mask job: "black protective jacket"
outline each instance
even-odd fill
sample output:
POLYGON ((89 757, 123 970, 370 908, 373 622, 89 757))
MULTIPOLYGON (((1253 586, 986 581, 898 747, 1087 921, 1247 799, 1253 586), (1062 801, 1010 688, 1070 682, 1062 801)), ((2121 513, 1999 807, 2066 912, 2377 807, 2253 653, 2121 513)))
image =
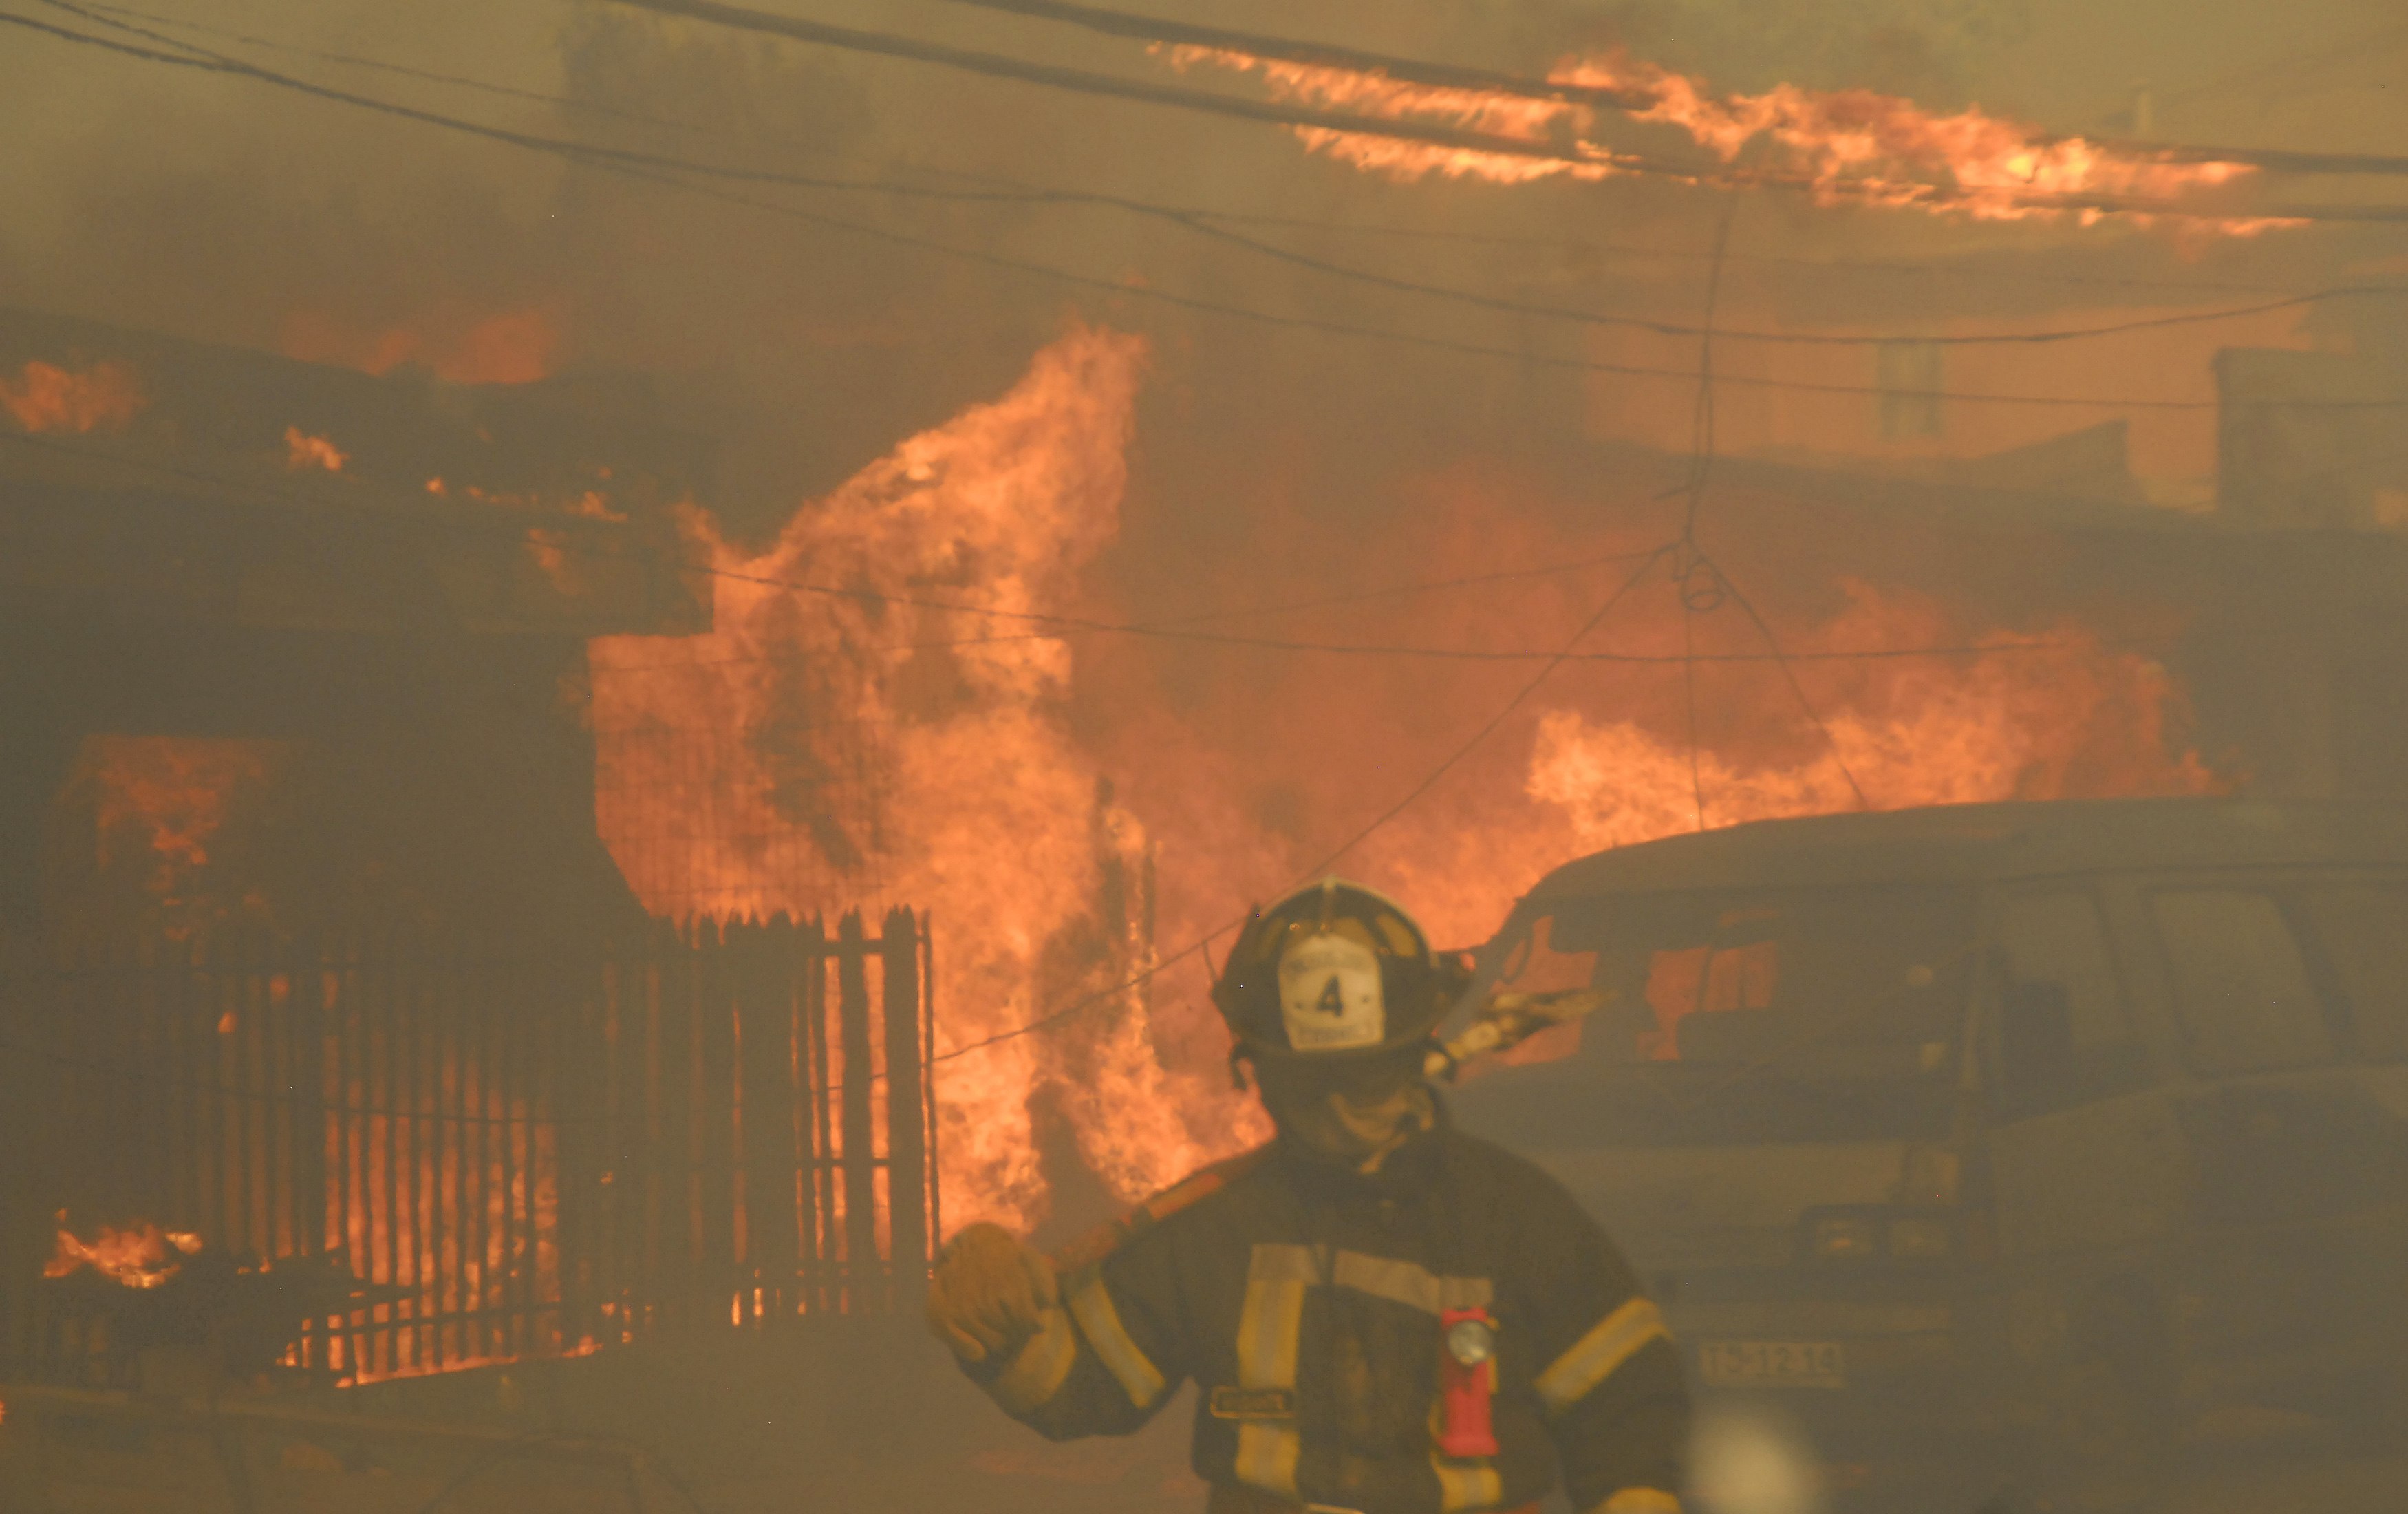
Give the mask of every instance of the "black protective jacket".
POLYGON ((1148 1204, 1108 1253, 1063 1277, 1064 1306, 1008 1362, 972 1372, 1005 1409, 1052 1439, 1132 1433, 1154 1415, 1184 1378, 1199 1385, 1192 1464, 1209 1483, 1375 1514, 1429 1514, 1526 1505, 1561 1478, 1577 1511, 1676 1514, 1688 1409, 1678 1358, 1656 1310, 1616 1249, 1560 1186, 1526 1161, 1447 1126, 1446 1122, 1398 1148, 1372 1177, 1337 1168, 1283 1141, 1200 1174, 1148 1204), (1433 1432, 1440 1394, 1440 1310, 1484 1306, 1496 1319, 1495 1458, 1456 1461, 1437 1454, 1433 1432))

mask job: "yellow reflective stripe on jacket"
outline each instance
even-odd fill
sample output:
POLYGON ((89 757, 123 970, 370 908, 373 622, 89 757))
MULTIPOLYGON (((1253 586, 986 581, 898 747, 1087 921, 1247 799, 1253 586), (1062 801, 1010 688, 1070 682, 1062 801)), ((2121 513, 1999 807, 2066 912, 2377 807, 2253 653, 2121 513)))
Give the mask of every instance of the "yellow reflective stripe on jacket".
POLYGON ((1482 1277, 1440 1276, 1413 1262, 1340 1250, 1334 1260, 1331 1279, 1333 1284, 1434 1314, 1446 1309, 1484 1308, 1494 1299, 1491 1280, 1482 1277))
POLYGON ((1456 1514, 1460 1511, 1493 1508, 1503 1501, 1501 1476, 1488 1460, 1451 1461, 1434 1452, 1431 1459, 1440 1485, 1442 1514, 1456 1514))
MULTIPOLYGON (((1318 1273, 1311 1250, 1305 1247, 1257 1243, 1253 1247, 1238 1328, 1237 1361, 1240 1388, 1295 1390, 1299 1335, 1306 1291, 1318 1273)), ((1294 1421, 1251 1420, 1239 1424, 1234 1473, 1245 1484, 1294 1498, 1301 1443, 1294 1421)))
POLYGON ((1039 1333, 1029 1339, 1004 1373, 984 1386, 988 1394, 1001 1406, 1016 1416, 1030 1413, 1051 1400, 1068 1377, 1076 1360, 1077 1345, 1068 1317, 1059 1306, 1044 1309, 1039 1333))
POLYGON ((1643 1298, 1633 1298, 1606 1317, 1538 1377, 1535 1389, 1550 1413, 1559 1414, 1582 1399, 1650 1341, 1670 1336, 1656 1305, 1643 1298))
POLYGON ((1093 1268, 1071 1280, 1068 1305, 1097 1359, 1118 1381, 1136 1408, 1146 1409, 1159 1398, 1167 1386, 1165 1377, 1127 1333, 1102 1281, 1093 1268))
POLYGON ((1683 1507, 1677 1495, 1661 1490, 1645 1487, 1632 1487, 1620 1490, 1591 1510, 1588 1514, 1683 1514, 1683 1507))

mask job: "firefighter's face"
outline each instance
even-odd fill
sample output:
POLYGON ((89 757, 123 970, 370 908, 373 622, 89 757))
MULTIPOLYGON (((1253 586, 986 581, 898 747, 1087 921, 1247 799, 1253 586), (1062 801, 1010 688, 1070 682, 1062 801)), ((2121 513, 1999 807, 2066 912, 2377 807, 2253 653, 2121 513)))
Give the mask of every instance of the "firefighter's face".
POLYGON ((1277 1122, 1292 1135, 1325 1154, 1355 1162, 1377 1159, 1428 1124, 1431 1105, 1420 1076, 1419 1051, 1403 1056, 1338 1060, 1320 1066, 1301 1061, 1262 1066, 1259 1074, 1264 1102, 1277 1122))

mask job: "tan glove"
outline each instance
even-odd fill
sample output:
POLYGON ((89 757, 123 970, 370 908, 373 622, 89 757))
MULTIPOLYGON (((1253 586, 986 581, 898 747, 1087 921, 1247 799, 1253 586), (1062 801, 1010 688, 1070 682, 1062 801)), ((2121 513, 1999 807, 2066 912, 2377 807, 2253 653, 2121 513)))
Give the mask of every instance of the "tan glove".
POLYGON ((934 1268, 927 1305, 928 1326, 962 1361, 975 1363, 1023 1341, 1039 1328, 1044 1312, 1058 1305, 1058 1291, 1051 1262, 996 1224, 981 1223, 963 1230, 945 1247, 934 1268))

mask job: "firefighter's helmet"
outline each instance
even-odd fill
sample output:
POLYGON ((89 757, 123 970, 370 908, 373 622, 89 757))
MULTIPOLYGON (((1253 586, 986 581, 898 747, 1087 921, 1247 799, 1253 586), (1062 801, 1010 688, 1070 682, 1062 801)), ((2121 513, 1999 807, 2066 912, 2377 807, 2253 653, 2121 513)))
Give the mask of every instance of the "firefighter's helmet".
POLYGON ((1250 916, 1212 988, 1213 1000, 1237 1039, 1236 1055, 1276 1062, 1369 1059, 1425 1045, 1469 981, 1459 965, 1434 953, 1422 930, 1399 905, 1375 891, 1334 877, 1300 889, 1250 916))

